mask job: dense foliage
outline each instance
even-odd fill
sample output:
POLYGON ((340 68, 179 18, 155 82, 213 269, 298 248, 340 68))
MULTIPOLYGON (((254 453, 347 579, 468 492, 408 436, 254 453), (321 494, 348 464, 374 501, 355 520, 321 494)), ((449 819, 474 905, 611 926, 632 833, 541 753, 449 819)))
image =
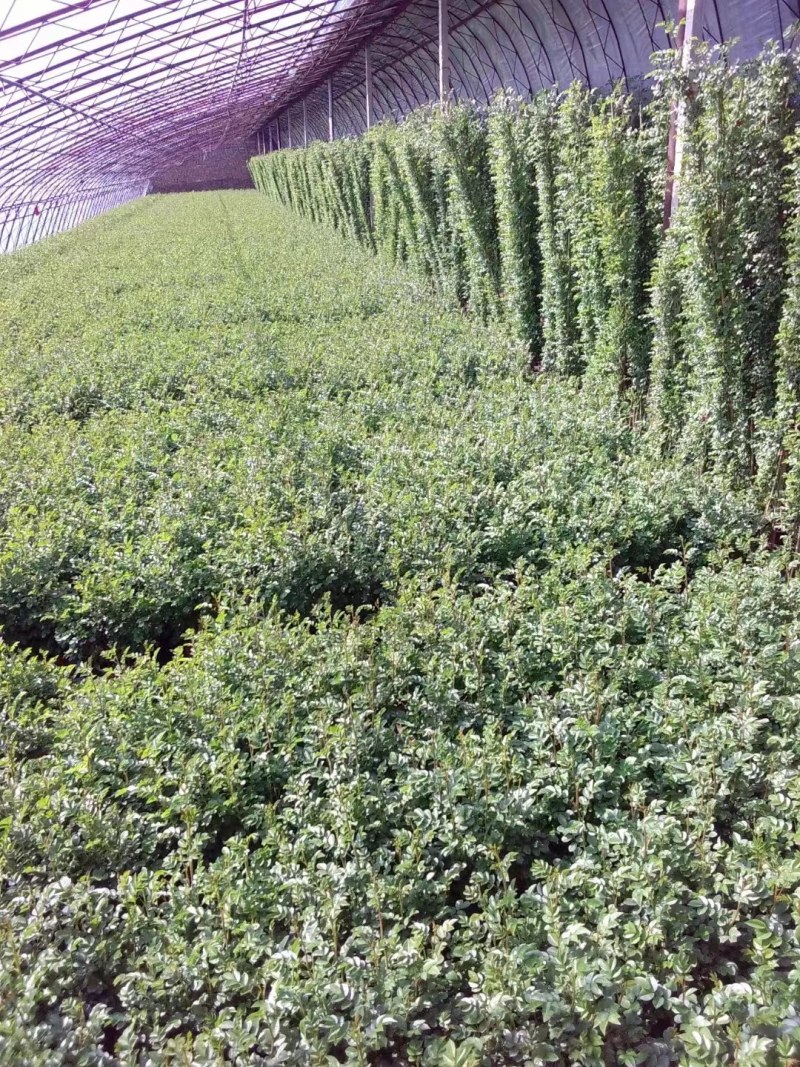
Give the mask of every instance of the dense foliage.
MULTIPOLYGON (((451 310, 411 274, 249 192, 147 199, 0 263, 0 661, 0 1063, 31 1065, 421 1063, 443 1067, 539 1064, 782 1064, 800 1051, 800 591, 790 553, 765 539, 751 498, 670 455, 658 459, 614 396, 549 374, 527 377, 528 353, 498 330, 451 310)), ((438 213, 454 182, 424 145, 401 160, 388 154, 368 178, 386 197, 394 170, 437 174, 436 197, 413 205, 416 221, 445 234, 441 270, 477 271, 467 234, 485 225, 465 206, 456 223, 438 213)), ((793 421, 793 319, 782 332, 781 418, 793 421)), ((539 267, 507 252, 485 270, 521 279, 539 267)), ((601 331, 625 329, 625 303, 611 286, 601 331)), ((482 170, 464 181, 464 196, 498 170, 499 126, 482 170)), ((515 150, 508 195, 523 198, 519 173, 534 158, 515 150)), ((406 214, 391 239, 406 244, 414 237, 406 214)), ((339 165, 317 148, 306 169, 339 165)), ((324 186, 341 211, 343 184, 324 186)), ((530 125, 551 121, 541 101, 530 125)), ((616 104, 596 121, 617 123, 616 104)))
POLYGON ((800 396, 795 386, 777 411, 779 383, 794 380, 779 369, 777 332, 784 305, 791 317, 795 266, 788 262, 789 220, 800 208, 797 186, 787 180, 797 122, 797 59, 792 53, 769 48, 756 62, 735 68, 724 51, 699 53, 691 70, 676 72, 673 54, 660 55, 649 94, 630 95, 620 87, 603 96, 576 83, 563 93, 547 91, 528 103, 502 93, 487 110, 466 104, 420 111, 399 126, 383 125, 362 139, 275 153, 250 162, 256 185, 263 191, 386 252, 392 262, 406 262, 432 280, 439 294, 486 317, 501 317, 528 346, 534 366, 581 377, 587 389, 617 397, 640 425, 646 413, 653 448, 723 474, 731 485, 755 479, 764 506, 795 519, 798 511, 784 487, 795 482, 797 434, 784 418, 800 396), (662 229, 668 120, 680 101, 685 139, 676 219, 666 240, 662 229), (340 176, 337 188, 354 190, 333 202, 326 165, 340 176), (358 184, 345 171, 349 157, 359 159, 358 184), (359 225, 354 227, 349 198, 359 205, 359 225), (307 180, 309 159, 315 161, 312 181, 307 180))

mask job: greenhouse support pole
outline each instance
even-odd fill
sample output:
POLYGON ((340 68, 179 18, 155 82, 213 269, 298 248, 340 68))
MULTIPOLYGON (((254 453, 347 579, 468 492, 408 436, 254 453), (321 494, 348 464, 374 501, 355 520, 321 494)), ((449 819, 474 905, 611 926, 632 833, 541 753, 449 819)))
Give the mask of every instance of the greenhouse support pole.
POLYGON ((2 250, 7 253, 30 243, 30 236, 35 224, 35 219, 31 217, 26 221, 25 215, 21 211, 19 207, 15 207, 7 232, 4 246, 2 250))
MULTIPOLYGON (((11 235, 12 240, 10 243, 11 250, 30 244, 34 243, 41 221, 41 216, 30 216, 30 221, 25 226, 26 214, 26 208, 23 206, 16 208, 15 213, 16 233, 12 228, 11 235)), ((9 246, 7 243, 7 251, 9 246)))
POLYGON ((2 229, 0 233, 2 236, 0 239, 0 253, 4 253, 10 250, 11 243, 15 238, 15 232, 19 210, 17 206, 6 211, 2 229))
MULTIPOLYGON (((0 253, 6 253, 13 250, 19 246, 20 236, 23 230, 22 224, 19 218, 19 208, 15 206, 6 210, 3 226, 3 230, 2 243, 0 243, 0 253)), ((30 230, 30 223, 28 223, 25 232, 25 239, 27 244, 27 234, 30 230)))
POLYGON ((70 230, 79 224, 81 220, 82 200, 79 199, 73 203, 69 218, 68 225, 70 230))
POLYGON ((293 146, 292 125, 291 114, 291 110, 287 108, 287 123, 288 143, 288 147, 291 149, 293 146))
POLYGON ((49 214, 45 224, 45 231, 43 235, 45 237, 51 236, 56 232, 57 212, 57 205, 54 204, 49 214))
POLYGON ((373 82, 372 73, 371 50, 368 45, 365 50, 365 101, 366 123, 366 129, 370 130, 373 123, 373 82))
POLYGON ((449 0, 438 0, 439 48, 439 86, 440 104, 444 107, 450 97, 451 90, 449 0))
POLYGON ((52 231, 55 233, 60 233, 65 229, 65 225, 68 208, 68 205, 61 203, 57 208, 55 217, 53 223, 52 231))
POLYGON ((68 231, 72 228, 74 211, 74 203, 68 202, 66 206, 66 210, 64 222, 64 230, 68 231))
POLYGON ((327 82, 328 100, 328 137, 329 141, 333 141, 334 137, 333 97, 332 77, 329 77, 327 82))
MULTIPOLYGON (((41 230, 44 219, 45 211, 43 207, 39 215, 34 217, 32 223, 25 232, 25 244, 32 244, 39 240, 41 235, 41 230)), ((20 219, 24 222, 24 209, 20 219)))
POLYGON ((69 228, 69 220, 71 205, 66 201, 61 204, 53 227, 55 232, 63 232, 69 228))
MULTIPOLYGON (((680 101, 672 110, 669 135, 664 213, 664 227, 669 229, 677 209, 679 197, 679 184, 683 161, 685 139, 686 101, 680 101)), ((682 70, 689 69, 694 40, 702 37, 704 0, 679 0, 677 44, 682 70)))
MULTIPOLYGON (((26 227, 25 224, 26 215, 24 206, 15 210, 16 236, 11 249, 34 243, 38 229, 41 223, 41 216, 30 216, 30 220, 26 227)), ((12 229, 12 237, 15 233, 12 229)))
POLYGON ((307 109, 305 97, 302 102, 303 131, 303 137, 304 147, 308 147, 307 109))
POLYGON ((56 210, 55 201, 49 199, 44 202, 40 218, 41 218, 40 240, 49 236, 55 211, 56 210))
POLYGON ((59 232, 58 227, 60 216, 61 206, 58 201, 54 201, 52 214, 48 230, 48 236, 59 232))
POLYGON ((60 232, 59 224, 60 222, 60 204, 54 199, 48 218, 45 223, 44 231, 42 237, 47 237, 60 232))
POLYGON ((29 243, 35 243, 40 237, 40 231, 45 220, 46 207, 42 207, 38 216, 36 216, 33 226, 33 235, 29 243))
POLYGON ((282 146, 280 126, 280 120, 279 117, 276 121, 276 126, 277 144, 278 150, 281 150, 282 146))
POLYGON ((17 247, 21 244, 20 239, 24 232, 24 245, 31 244, 35 242, 37 232, 41 223, 41 216, 35 215, 35 209, 36 205, 34 205, 28 224, 24 225, 26 216, 24 206, 16 209, 15 217, 18 221, 17 240, 17 247))
POLYGON ((71 230, 78 224, 79 204, 76 202, 72 204, 67 223, 67 229, 71 230))
MULTIPOLYGON (((44 210, 42 209, 40 215, 32 217, 32 221, 25 230, 24 242, 26 245, 35 243, 39 238, 39 234, 44 216, 44 210)), ((22 234, 22 227, 25 217, 25 210, 23 207, 20 217, 20 222, 19 233, 22 234)))
POLYGON ((11 249, 11 245, 15 238, 15 232, 17 228, 16 218, 19 210, 15 208, 9 208, 4 210, 4 221, 0 230, 0 253, 6 253, 11 249))
POLYGON ((271 124, 268 127, 269 152, 271 153, 273 150, 273 142, 272 129, 271 124))
MULTIPOLYGON (((17 222, 16 235, 16 240, 13 247, 20 247, 34 243, 36 232, 40 223, 40 217, 32 213, 28 217, 29 221, 25 224, 26 216, 25 207, 15 209, 15 221, 17 222)), ((7 244, 6 251, 10 247, 7 244)))

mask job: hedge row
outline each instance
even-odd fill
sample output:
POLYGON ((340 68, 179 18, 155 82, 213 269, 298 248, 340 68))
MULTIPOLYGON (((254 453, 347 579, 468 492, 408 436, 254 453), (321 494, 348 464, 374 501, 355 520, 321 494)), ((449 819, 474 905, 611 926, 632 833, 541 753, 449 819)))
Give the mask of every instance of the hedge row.
POLYGON ((256 187, 316 221, 328 224, 426 275, 443 298, 485 317, 503 317, 530 348, 532 367, 583 377, 591 388, 625 400, 637 420, 646 419, 656 450, 678 452, 738 483, 755 474, 765 501, 800 503, 790 456, 795 451, 798 372, 796 334, 800 320, 800 183, 789 180, 797 121, 797 58, 772 46, 754 63, 733 67, 724 52, 705 53, 692 71, 677 75, 672 54, 663 56, 646 101, 619 88, 604 97, 576 83, 563 93, 547 90, 528 102, 504 93, 487 108, 466 104, 418 110, 400 125, 384 124, 360 138, 277 152, 250 161, 256 187), (685 153, 676 217, 666 235, 663 226, 667 130, 673 108, 682 97, 685 108, 685 153))
POLYGON ((526 384, 524 355, 499 326, 448 310, 416 278, 250 191, 148 197, 0 262, 0 1067, 796 1067, 800 1059, 800 591, 789 551, 772 549, 743 490, 726 490, 676 456, 655 458, 622 407, 551 373, 526 384))

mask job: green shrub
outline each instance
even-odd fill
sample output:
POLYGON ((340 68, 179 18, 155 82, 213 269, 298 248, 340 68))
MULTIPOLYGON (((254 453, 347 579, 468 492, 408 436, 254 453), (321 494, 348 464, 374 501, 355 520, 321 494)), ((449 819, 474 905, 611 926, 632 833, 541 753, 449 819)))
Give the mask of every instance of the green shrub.
POLYGON ((556 134, 559 114, 558 97, 555 91, 539 94, 532 104, 533 135, 532 148, 536 171, 540 223, 539 242, 542 265, 542 366, 565 375, 578 375, 582 369, 578 346, 576 290, 570 256, 569 228, 563 225, 559 209, 558 179, 562 169, 560 140, 556 134))
MULTIPOLYGON (((697 88, 687 109, 684 165, 678 186, 679 202, 676 229, 680 246, 679 259, 672 259, 682 291, 679 331, 686 389, 684 443, 687 455, 701 464, 711 464, 726 478, 741 482, 769 461, 769 427, 774 406, 776 334, 785 285, 785 139, 797 123, 795 106, 796 66, 791 56, 769 51, 754 67, 731 68, 723 58, 701 63, 692 75, 697 88)), ((667 269, 661 282, 670 292, 657 300, 674 306, 675 273, 667 269)))
POLYGON ((787 143, 797 125, 797 60, 792 51, 769 46, 758 60, 734 67, 725 49, 697 51, 691 71, 679 70, 674 52, 659 56, 650 98, 614 87, 603 97, 576 83, 563 93, 547 90, 528 103, 500 95, 487 112, 473 104, 421 109, 398 126, 383 125, 362 142, 349 140, 308 150, 330 162, 317 173, 312 200, 328 200, 327 211, 315 213, 298 198, 295 174, 302 172, 302 152, 275 153, 253 164, 261 189, 387 253, 391 263, 408 263, 449 302, 467 305, 482 318, 500 318, 529 349, 534 367, 584 379, 588 391, 619 399, 661 454, 674 450, 731 485, 754 481, 754 492, 774 511, 784 482, 778 395, 777 330, 788 287, 786 252, 790 198, 786 191, 787 143), (679 113, 684 150, 676 191, 677 208, 668 241, 662 231, 667 132, 672 113, 679 113))
MULTIPOLYGON (((0 1063, 67 1065, 418 1063, 426 1067, 633 1063, 769 1067, 799 1058, 800 610, 795 534, 797 188, 779 194, 792 210, 785 253, 773 231, 780 178, 765 175, 766 228, 751 205, 722 199, 736 230, 715 264, 721 273, 748 247, 787 279, 771 408, 746 428, 748 453, 778 472, 766 531, 761 489, 729 476, 728 454, 688 433, 699 399, 698 362, 722 351, 690 336, 690 279, 713 286, 687 254, 707 233, 720 127, 709 110, 690 152, 708 151, 695 199, 683 200, 675 229, 661 241, 657 144, 670 85, 642 117, 628 97, 545 94, 528 105, 498 100, 489 112, 426 112, 355 142, 325 143, 252 161, 255 180, 280 205, 250 192, 147 198, 0 262, 0 1063), (530 314, 528 272, 541 271, 542 375, 530 380, 531 333, 512 341, 503 318, 530 314), (531 209, 538 245, 513 230, 513 214, 531 209), (649 316, 639 309, 652 261, 654 296, 649 316), (600 273, 581 295, 588 256, 600 273), (637 424, 645 387, 650 434, 637 424), (587 169, 565 181, 565 158, 587 169)), ((775 280, 748 264, 749 299, 734 291, 745 340, 718 334, 739 355, 765 331, 775 280)), ((731 133, 732 182, 752 191, 749 158, 778 158, 775 129, 731 133)), ((781 116, 777 90, 790 59, 774 58, 755 114, 781 116)), ((742 93, 739 77, 714 69, 708 85, 742 93)), ((763 396, 745 355, 742 395, 763 396)))
POLYGON ((533 360, 538 361, 542 346, 540 320, 541 261, 538 240, 539 221, 536 188, 536 171, 533 158, 531 108, 509 94, 502 94, 495 99, 489 114, 488 131, 491 169, 497 216, 497 236, 500 256, 501 292, 504 310, 517 336, 525 340, 529 346, 533 360))
MULTIPOLYGON (((669 453, 657 461, 616 398, 558 377, 525 380, 530 350, 444 305, 425 283, 313 223, 333 206, 286 163, 310 222, 246 193, 148 199, 1 263, 0 542, 0 954, 0 1060, 38 1065, 75 1063, 366 1062, 381 1055, 427 1064, 666 1062, 730 1062, 742 1048, 754 1064, 796 1054, 798 830, 798 590, 784 553, 763 551, 748 494, 720 490, 669 453)), ((331 161, 329 146, 283 158, 331 161)), ((389 214, 386 189, 376 201, 375 232, 389 214)), ((396 134, 384 129, 370 137, 372 151, 396 134)))

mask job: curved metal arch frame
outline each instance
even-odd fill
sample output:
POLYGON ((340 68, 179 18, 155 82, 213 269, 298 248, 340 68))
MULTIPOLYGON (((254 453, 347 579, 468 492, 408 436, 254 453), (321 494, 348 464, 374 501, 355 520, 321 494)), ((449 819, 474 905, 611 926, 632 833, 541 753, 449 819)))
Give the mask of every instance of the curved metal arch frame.
MULTIPOLYGON (((291 118, 293 145, 328 136, 327 79, 333 80, 336 135, 358 135, 366 126, 363 49, 371 47, 374 118, 400 118, 418 105, 438 99, 437 0, 40 0, 39 15, 25 18, 26 0, 0 0, 0 251, 72 224, 75 219, 146 192, 155 173, 228 144, 250 141, 287 145, 291 118)), ((453 96, 484 101, 502 86, 527 94, 577 78, 596 88, 646 73, 651 52, 669 43, 661 24, 677 17, 678 0, 450 0, 451 80, 453 96)), ((800 0, 707 0, 704 32, 711 41, 741 34, 759 43, 768 36, 780 38, 800 16, 800 0)))
MULTIPOLYGON (((0 26, 0 248, 10 247, 8 219, 24 213, 29 200, 47 201, 70 194, 85 200, 84 189, 102 182, 115 189, 121 180, 141 195, 154 173, 193 155, 212 151, 226 141, 245 141, 261 128, 277 92, 297 77, 337 69, 359 43, 369 41, 404 5, 395 0, 188 0, 89 0, 65 5, 61 0, 40 0, 51 8, 35 18, 13 18, 23 10, 24 0, 9 0, 0 26)), ((33 236, 41 236, 45 228, 38 225, 33 236)))

